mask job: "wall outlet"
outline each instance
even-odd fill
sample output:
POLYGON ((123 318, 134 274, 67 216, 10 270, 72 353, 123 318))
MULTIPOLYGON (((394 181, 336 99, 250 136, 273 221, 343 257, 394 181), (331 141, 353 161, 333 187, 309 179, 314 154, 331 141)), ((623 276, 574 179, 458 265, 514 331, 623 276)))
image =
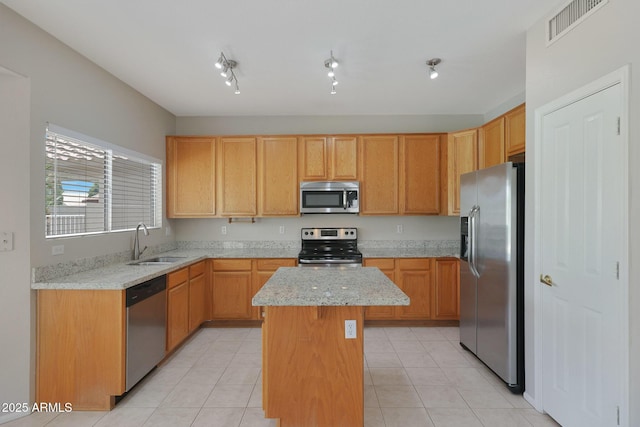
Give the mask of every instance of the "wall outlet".
POLYGON ((64 245, 55 245, 57 246, 53 246, 51 251, 52 255, 60 255, 64 254, 64 245))
POLYGON ((285 234, 285 226, 280 226, 279 229, 279 234, 285 234))
POLYGON ((13 232, 0 232, 0 251, 12 251, 13 249, 13 232))
POLYGON ((403 226, 402 224, 398 224, 397 227, 397 232, 398 234, 402 234, 403 232, 403 226))
POLYGON ((221 229, 221 233, 222 235, 226 235, 227 233, 227 226, 222 226, 221 229))
POLYGON ((345 338, 348 339, 355 339, 357 338, 356 325, 356 320, 345 320, 345 338))

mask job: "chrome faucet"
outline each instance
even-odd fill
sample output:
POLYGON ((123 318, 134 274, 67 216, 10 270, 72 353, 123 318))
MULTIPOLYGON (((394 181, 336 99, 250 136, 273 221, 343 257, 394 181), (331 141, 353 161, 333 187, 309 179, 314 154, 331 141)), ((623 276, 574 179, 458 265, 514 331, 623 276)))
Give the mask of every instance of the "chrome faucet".
POLYGON ((149 236, 149 232, 146 225, 141 222, 137 225, 136 229, 134 242, 133 257, 134 260, 139 260, 140 256, 147 248, 147 246, 144 247, 141 252, 139 245, 139 230, 141 226, 143 227, 143 231, 145 236, 149 236))

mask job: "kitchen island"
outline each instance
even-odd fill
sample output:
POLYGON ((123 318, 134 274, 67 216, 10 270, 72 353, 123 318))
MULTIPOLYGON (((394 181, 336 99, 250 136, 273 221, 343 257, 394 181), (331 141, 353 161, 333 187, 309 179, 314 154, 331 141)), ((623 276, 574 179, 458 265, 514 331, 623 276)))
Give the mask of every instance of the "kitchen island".
POLYGON ((409 305, 409 298, 376 267, 341 268, 323 267, 294 267, 278 269, 252 300, 253 306, 264 306, 263 341, 263 407, 266 417, 279 419, 279 427, 313 426, 318 427, 359 427, 364 425, 364 367, 363 336, 364 308, 368 306, 409 305))

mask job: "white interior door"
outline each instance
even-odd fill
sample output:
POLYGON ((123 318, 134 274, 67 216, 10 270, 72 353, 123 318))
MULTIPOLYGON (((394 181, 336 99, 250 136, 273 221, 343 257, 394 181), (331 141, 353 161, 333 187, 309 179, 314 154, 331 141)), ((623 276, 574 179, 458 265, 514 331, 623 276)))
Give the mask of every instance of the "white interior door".
POLYGON ((540 210, 541 238, 540 246, 542 301, 542 381, 544 410, 564 426, 597 427, 616 426, 621 396, 621 328, 619 299, 621 288, 618 271, 623 251, 623 169, 624 159, 619 127, 621 111, 621 85, 617 84, 542 117, 540 210), (544 284, 544 275, 551 286, 544 284))

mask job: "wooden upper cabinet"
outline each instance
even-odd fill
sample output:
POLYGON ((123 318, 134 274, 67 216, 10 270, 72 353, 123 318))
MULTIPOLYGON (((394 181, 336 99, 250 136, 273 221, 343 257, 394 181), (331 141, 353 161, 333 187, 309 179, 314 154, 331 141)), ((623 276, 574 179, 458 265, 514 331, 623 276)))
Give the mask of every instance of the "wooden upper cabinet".
POLYGON ((257 216, 257 139, 253 137, 221 137, 218 143, 218 187, 220 215, 225 216, 257 216))
POLYGON ((399 137, 394 135, 373 135, 371 136, 362 136, 360 140, 358 158, 361 175, 360 185, 361 199, 361 215, 399 215, 399 199, 398 195, 399 185, 399 137))
POLYGON ((443 171, 446 171, 446 176, 443 180, 442 203, 442 213, 446 215, 459 215, 460 211, 460 202, 459 198, 460 186, 460 175, 469 172, 477 170, 477 136, 478 132, 476 128, 448 134, 446 150, 442 154, 443 171))
POLYGON ((329 180, 358 180, 357 165, 357 157, 358 149, 356 136, 338 136, 329 138, 329 180))
POLYGON ((264 137, 259 139, 258 150, 258 156, 259 216, 271 216, 298 215, 299 211, 298 200, 299 187, 297 178, 298 174, 298 160, 297 151, 298 137, 264 137))
POLYGON ((183 137, 167 136, 166 141, 167 171, 166 169, 167 183, 167 203, 167 218, 211 217, 216 215, 216 181, 215 177, 216 145, 216 137, 183 137))
POLYGON ((306 136, 300 138, 298 150, 299 166, 299 177, 300 181, 349 180, 357 180, 358 176, 357 171, 357 136, 342 136, 324 137, 306 136))
POLYGON ((402 214, 410 215, 423 214, 438 214, 440 210, 440 135, 407 135, 401 137, 401 152, 400 209, 402 214))
POLYGON ((505 118, 502 116, 488 123, 479 128, 478 141, 478 169, 482 169, 502 163, 506 161, 505 150, 505 118))
POLYGON ((505 114, 505 135, 506 153, 507 157, 517 154, 524 153, 526 148, 526 109, 524 103, 505 114))
POLYGON ((328 149, 327 138, 323 137, 301 137, 299 143, 298 151, 299 163, 299 179, 302 181, 327 180, 329 176, 328 167, 328 149))

